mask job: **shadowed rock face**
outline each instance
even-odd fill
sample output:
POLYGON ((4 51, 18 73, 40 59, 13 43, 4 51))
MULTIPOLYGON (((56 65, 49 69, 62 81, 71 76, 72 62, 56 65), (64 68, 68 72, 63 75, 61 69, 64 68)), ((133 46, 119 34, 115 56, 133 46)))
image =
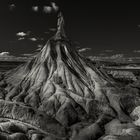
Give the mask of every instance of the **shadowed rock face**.
POLYGON ((120 105, 120 90, 115 87, 115 83, 105 72, 98 70, 95 66, 80 55, 75 49, 74 45, 66 36, 63 28, 64 22, 62 15, 60 13, 58 20, 58 29, 56 35, 50 39, 41 51, 31 60, 27 63, 20 66, 13 70, 9 71, 2 76, 0 83, 0 129, 0 135, 3 139, 7 138, 11 140, 15 139, 39 140, 57 140, 62 139, 81 140, 96 139, 100 137, 104 134, 104 125, 109 122, 115 117, 124 122, 130 121, 130 117, 125 114, 120 105))

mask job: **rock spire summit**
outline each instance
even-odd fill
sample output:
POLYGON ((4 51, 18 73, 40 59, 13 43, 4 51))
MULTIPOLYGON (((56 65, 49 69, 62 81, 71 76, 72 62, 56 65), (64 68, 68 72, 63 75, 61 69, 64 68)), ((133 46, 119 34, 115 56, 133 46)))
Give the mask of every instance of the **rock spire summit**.
POLYGON ((65 25, 63 14, 60 12, 58 15, 57 27, 57 31, 55 37, 56 41, 58 39, 66 38, 66 36, 64 28, 64 23, 65 25))

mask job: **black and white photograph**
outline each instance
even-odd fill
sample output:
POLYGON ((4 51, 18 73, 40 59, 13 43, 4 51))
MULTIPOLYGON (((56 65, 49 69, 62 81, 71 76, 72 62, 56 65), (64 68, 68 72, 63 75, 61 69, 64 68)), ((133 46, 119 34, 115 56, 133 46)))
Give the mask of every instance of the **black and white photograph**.
POLYGON ((127 2, 123 4, 118 2, 112 3, 98 1, 66 0, 1 0, 0 3, 0 140, 140 140, 140 4, 127 2))

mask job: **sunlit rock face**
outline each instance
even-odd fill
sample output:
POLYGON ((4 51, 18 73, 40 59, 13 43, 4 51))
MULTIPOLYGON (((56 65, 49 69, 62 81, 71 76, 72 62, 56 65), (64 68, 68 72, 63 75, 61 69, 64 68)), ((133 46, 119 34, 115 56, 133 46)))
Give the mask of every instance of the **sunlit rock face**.
MULTIPOLYGON (((117 118, 120 122, 117 124, 126 123, 130 123, 131 119, 127 113, 127 116, 122 108, 123 97, 121 99, 121 92, 114 81, 103 71, 101 71, 97 68, 89 61, 81 56, 75 49, 75 45, 68 39, 63 28, 64 24, 63 16, 60 14, 58 18, 58 26, 57 33, 51 38, 48 41, 42 50, 30 61, 16 68, 1 75, 0 82, 0 138, 4 139, 31 140, 68 140, 66 139, 75 140, 80 140, 97 139, 103 136, 107 132, 108 135, 113 135, 112 130, 108 129, 105 131, 105 125, 110 122, 113 118, 117 118)), ((123 133, 129 132, 129 126, 123 133)), ((118 131, 117 128, 114 128, 114 131, 118 131)))

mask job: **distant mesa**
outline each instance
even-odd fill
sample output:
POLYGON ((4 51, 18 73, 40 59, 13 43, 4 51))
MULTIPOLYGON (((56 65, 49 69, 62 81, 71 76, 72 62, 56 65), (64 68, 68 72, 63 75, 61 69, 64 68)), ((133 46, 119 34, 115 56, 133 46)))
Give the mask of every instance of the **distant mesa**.
POLYGON ((8 52, 1 52, 0 55, 0 57, 4 57, 9 56, 10 53, 8 52))

